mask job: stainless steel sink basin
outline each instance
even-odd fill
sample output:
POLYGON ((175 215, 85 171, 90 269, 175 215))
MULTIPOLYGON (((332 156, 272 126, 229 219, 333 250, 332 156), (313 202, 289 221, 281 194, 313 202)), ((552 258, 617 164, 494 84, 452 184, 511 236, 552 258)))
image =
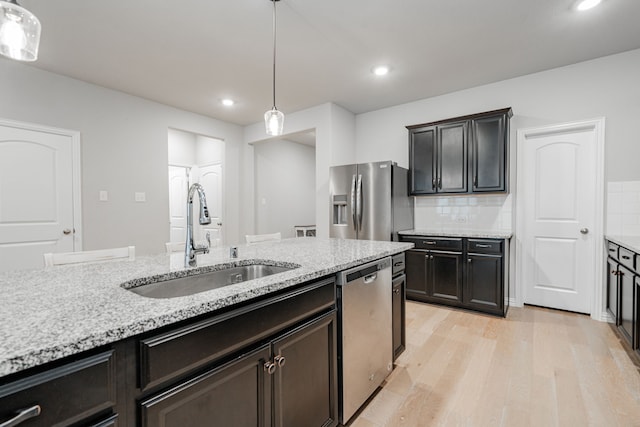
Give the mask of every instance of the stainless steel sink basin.
POLYGON ((277 266, 257 263, 256 264, 233 267, 191 275, 184 277, 166 280, 147 284, 129 288, 124 288, 139 295, 151 298, 170 298, 190 295, 247 281, 291 270, 298 267, 277 266))

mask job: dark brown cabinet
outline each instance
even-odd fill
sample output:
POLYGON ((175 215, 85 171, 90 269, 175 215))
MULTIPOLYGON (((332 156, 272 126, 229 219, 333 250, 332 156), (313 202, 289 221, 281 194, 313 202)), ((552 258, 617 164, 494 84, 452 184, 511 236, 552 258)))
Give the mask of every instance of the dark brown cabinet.
POLYGON ((606 260, 607 274, 606 308, 624 341, 630 345, 631 349, 636 351, 640 356, 640 276, 637 272, 640 268, 640 255, 614 242, 607 241, 608 255, 606 260))
POLYGON ((407 126, 409 137, 410 193, 415 195, 498 192, 508 192, 509 128, 509 120, 512 115, 511 108, 499 110, 417 125, 407 126))
POLYGON ((508 253, 507 239, 435 238, 424 236, 402 236, 400 240, 414 243, 415 248, 406 252, 407 256, 406 276, 407 276, 406 293, 407 299, 449 305, 504 316, 508 307, 508 294, 505 290, 508 253))
POLYGON ((293 425, 328 426, 337 424, 336 313, 332 312, 278 337, 266 344, 223 365, 169 389, 142 402, 141 407, 142 426, 149 427, 161 425, 178 427, 201 426, 205 419, 213 425, 238 426, 284 426, 293 425))
POLYGON ((87 425, 102 425, 97 419, 104 418, 106 412, 113 421, 118 418, 112 414, 116 404, 116 354, 112 349, 104 352, 83 358, 0 386, 0 424, 5 425, 45 426, 78 424, 87 425))
POLYGON ((393 342, 394 360, 405 350, 406 335, 405 322, 406 317, 405 308, 405 293, 406 275, 402 274, 394 278, 392 284, 392 312, 393 342))
POLYGON ((265 372, 264 365, 271 356, 270 347, 266 345, 229 363, 198 376, 149 399, 144 400, 140 405, 141 425, 145 427, 162 426, 200 426, 205 419, 213 425, 256 426, 270 426, 271 394, 272 376, 265 372))

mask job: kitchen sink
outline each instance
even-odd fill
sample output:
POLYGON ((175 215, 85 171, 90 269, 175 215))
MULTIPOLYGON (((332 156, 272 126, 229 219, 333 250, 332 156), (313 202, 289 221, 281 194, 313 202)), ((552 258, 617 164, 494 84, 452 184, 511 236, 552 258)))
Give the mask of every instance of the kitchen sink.
POLYGON ((298 267, 299 266, 282 266, 270 265, 262 263, 238 266, 191 275, 184 277, 169 279, 132 287, 128 287, 123 285, 126 289, 139 295, 151 298, 170 298, 186 296, 243 282, 268 276, 288 271, 298 267))

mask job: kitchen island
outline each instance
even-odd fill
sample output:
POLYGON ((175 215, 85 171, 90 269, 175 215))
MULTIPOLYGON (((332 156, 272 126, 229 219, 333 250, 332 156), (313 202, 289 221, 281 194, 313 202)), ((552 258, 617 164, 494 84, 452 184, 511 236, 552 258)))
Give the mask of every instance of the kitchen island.
MULTIPOLYGON (((154 410, 165 390, 175 396, 178 392, 174 384, 197 380, 194 376, 211 367, 214 359, 219 363, 208 375, 220 375, 220 362, 228 369, 240 369, 237 346, 227 353, 221 350, 214 356, 195 356, 211 338, 214 330, 221 334, 236 325, 243 330, 266 326, 257 335, 256 345, 268 346, 269 350, 251 347, 249 351, 266 352, 262 363, 270 358, 280 339, 291 338, 286 334, 302 333, 300 322, 313 320, 327 342, 335 341, 335 273, 377 259, 408 250, 413 244, 401 243, 311 238, 299 238, 251 246, 240 246, 238 259, 229 259, 229 248, 213 249, 210 254, 198 256, 198 267, 184 269, 182 253, 142 257, 134 261, 112 261, 0 274, 0 290, 4 298, 0 311, 0 400, 10 381, 19 385, 26 375, 46 376, 48 368, 69 369, 64 363, 88 356, 96 358, 95 362, 82 362, 98 368, 98 379, 106 375, 105 387, 113 387, 102 401, 74 418, 74 423, 90 412, 109 418, 120 415, 119 425, 154 425, 154 410), (192 295, 167 299, 146 298, 123 288, 150 282, 204 272, 226 265, 249 264, 259 260, 290 266, 300 266, 288 271, 192 295), (170 366, 185 360, 185 355, 195 358, 192 364, 180 369, 170 366), (249 323, 246 313, 261 313, 249 323), (296 322, 283 317, 289 311, 296 322), (283 337, 274 335, 280 325, 283 337), (194 344, 193 351, 183 345, 194 344), (182 354, 174 353, 178 346, 182 354), (135 404, 127 400, 133 396, 135 404)), ((262 416, 272 419, 272 414, 263 408, 280 406, 258 401, 262 416)), ((329 368, 336 369, 330 356, 327 360, 329 368)))

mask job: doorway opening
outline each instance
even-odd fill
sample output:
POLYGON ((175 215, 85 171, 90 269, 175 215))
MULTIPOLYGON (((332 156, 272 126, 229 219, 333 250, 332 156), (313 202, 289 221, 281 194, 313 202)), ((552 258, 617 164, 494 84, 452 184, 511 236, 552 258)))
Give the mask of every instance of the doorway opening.
POLYGON ((255 234, 264 234, 281 232, 282 238, 296 237, 296 227, 304 226, 315 230, 316 190, 316 140, 315 129, 283 136, 282 138, 263 141, 254 144, 255 198, 255 234))
MULTIPOLYGON (((191 185, 198 183, 204 187, 211 223, 207 225, 201 225, 194 221, 194 241, 205 242, 212 247, 224 245, 225 238, 223 217, 224 209, 224 168, 225 146, 224 141, 220 139, 175 129, 168 129, 168 138, 169 233, 168 248, 183 250, 186 237, 186 207, 188 191, 191 185)), ((194 197, 193 204, 194 213, 199 210, 199 200, 194 197)))

